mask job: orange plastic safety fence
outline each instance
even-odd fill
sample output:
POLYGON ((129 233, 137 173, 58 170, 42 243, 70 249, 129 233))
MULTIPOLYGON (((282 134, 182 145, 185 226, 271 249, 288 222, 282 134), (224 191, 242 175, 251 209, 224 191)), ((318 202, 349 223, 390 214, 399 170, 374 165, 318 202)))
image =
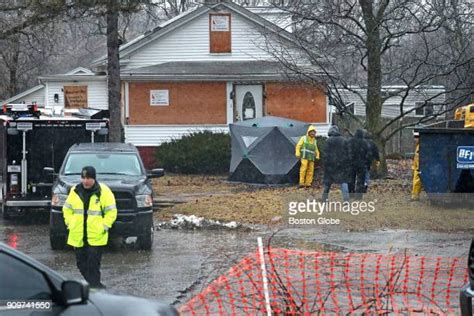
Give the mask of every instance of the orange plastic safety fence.
MULTIPOLYGON (((297 251, 284 249, 266 248, 264 257, 267 276, 271 313, 275 315, 349 315, 353 314, 376 315, 395 314, 393 315, 422 314, 446 315, 459 314, 458 294, 460 289, 467 281, 468 277, 465 260, 457 258, 432 258, 399 254, 392 255, 297 251)), ((184 315, 265 315, 267 311, 259 254, 255 252, 231 268, 226 274, 219 277, 210 284, 199 294, 180 307, 179 311, 184 315)))

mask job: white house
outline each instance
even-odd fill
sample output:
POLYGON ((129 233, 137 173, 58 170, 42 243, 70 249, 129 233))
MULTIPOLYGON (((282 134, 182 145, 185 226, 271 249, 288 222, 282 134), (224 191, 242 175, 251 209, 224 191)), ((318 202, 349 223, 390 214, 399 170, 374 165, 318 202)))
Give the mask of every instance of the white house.
POLYGON ((80 67, 63 74, 44 76, 39 78, 40 82, 44 85, 44 89, 45 99, 44 104, 45 108, 59 107, 66 108, 74 108, 87 107, 101 109, 108 109, 107 79, 105 75, 98 75, 88 69, 80 67))
MULTIPOLYGON (((292 28, 291 20, 282 11, 266 8, 253 8, 243 7, 227 0, 207 4, 188 11, 162 24, 120 47, 123 118, 126 142, 136 144, 146 161, 153 159, 155 148, 162 143, 196 130, 228 131, 228 123, 268 115, 285 117, 313 123, 320 135, 326 135, 330 125, 330 110, 325 86, 316 87, 301 81, 289 80, 285 72, 268 48, 288 50, 295 58, 299 58, 294 47, 299 45, 291 32, 292 28)), ((106 56, 92 62, 90 70, 82 68, 60 75, 40 77, 43 86, 45 107, 82 107, 107 108, 106 56)))
POLYGON ((108 104, 107 83, 105 75, 97 75, 90 70, 82 67, 78 67, 64 74, 52 75, 39 77, 40 85, 34 87, 4 101, 3 104, 12 103, 36 103, 40 108, 51 109, 55 108, 64 109, 74 109, 83 107, 87 107, 101 109, 108 109, 108 104))
MULTIPOLYGON (((384 118, 394 118, 399 116, 402 110, 406 117, 421 117, 438 113, 442 113, 439 117, 445 117, 446 99, 445 87, 440 85, 433 85, 429 86, 421 86, 411 90, 405 95, 406 86, 382 86, 382 95, 389 93, 396 93, 397 95, 389 98, 383 103, 381 116, 384 118), (401 104, 403 104, 401 109, 401 104)), ((353 114, 360 116, 366 116, 364 99, 365 101, 367 94, 367 90, 363 88, 353 86, 348 89, 337 89, 336 95, 338 94, 344 103, 353 114)), ((333 106, 333 113, 337 112, 337 108, 333 106)))

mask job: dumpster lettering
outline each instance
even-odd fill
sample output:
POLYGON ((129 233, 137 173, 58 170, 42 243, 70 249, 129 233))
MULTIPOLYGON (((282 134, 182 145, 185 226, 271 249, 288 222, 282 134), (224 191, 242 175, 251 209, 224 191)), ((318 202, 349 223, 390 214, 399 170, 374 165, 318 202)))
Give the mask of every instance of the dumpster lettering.
POLYGON ((460 169, 474 169, 474 146, 458 146, 457 149, 457 168, 460 169))

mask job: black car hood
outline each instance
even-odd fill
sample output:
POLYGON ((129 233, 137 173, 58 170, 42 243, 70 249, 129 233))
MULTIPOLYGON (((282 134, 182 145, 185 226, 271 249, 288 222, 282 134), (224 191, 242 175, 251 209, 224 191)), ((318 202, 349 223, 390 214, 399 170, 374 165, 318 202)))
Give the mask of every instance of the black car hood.
POLYGON ((132 316, 139 315, 147 316, 148 315, 153 315, 174 316, 178 314, 175 308, 165 304, 143 298, 121 295, 116 295, 100 290, 91 290, 89 296, 89 301, 98 308, 103 315, 123 316, 128 315, 132 316))
MULTIPOLYGON (((117 176, 109 175, 104 176, 98 175, 96 180, 100 183, 106 184, 110 188, 114 191, 127 191, 132 192, 135 194, 151 194, 151 191, 146 184, 147 184, 147 178, 144 176, 131 176, 121 175, 117 176)), ((58 185, 63 193, 67 194, 72 186, 77 185, 80 181, 80 176, 76 175, 68 176, 61 175, 58 179, 58 185)))

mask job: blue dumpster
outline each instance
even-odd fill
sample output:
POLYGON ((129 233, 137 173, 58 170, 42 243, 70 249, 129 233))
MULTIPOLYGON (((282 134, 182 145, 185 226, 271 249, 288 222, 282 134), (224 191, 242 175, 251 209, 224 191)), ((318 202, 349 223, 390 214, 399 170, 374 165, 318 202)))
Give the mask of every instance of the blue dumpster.
POLYGON ((474 129, 463 128, 463 121, 445 121, 414 130, 420 133, 420 170, 423 187, 429 198, 433 202, 445 202, 453 205, 461 203, 465 205, 466 202, 474 203, 474 129))

